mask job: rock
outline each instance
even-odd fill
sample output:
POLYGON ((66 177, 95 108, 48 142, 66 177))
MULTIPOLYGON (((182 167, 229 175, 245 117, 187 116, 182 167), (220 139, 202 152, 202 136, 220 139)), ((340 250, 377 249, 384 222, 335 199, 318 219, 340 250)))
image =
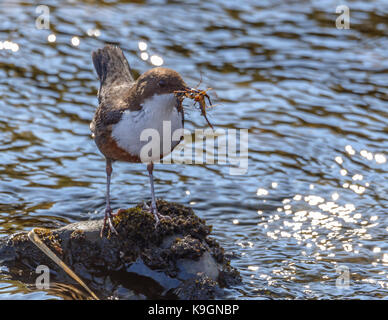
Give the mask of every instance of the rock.
MULTIPOLYGON (((222 297, 222 288, 231 286, 242 281, 238 271, 230 266, 229 259, 225 257, 224 251, 215 240, 210 237, 211 227, 195 215, 192 209, 179 204, 158 200, 157 205, 160 213, 171 217, 170 221, 164 218, 156 229, 153 214, 144 210, 142 204, 122 212, 112 220, 119 235, 110 235, 107 230, 105 237, 100 238, 99 234, 103 221, 87 221, 71 224, 58 229, 35 229, 35 232, 46 245, 61 259, 102 299, 167 299, 210 299, 222 297)), ((76 284, 69 276, 34 245, 27 237, 27 233, 23 232, 0 240, 0 264, 9 268, 8 275, 17 280, 35 283, 35 268, 39 265, 47 265, 50 269, 51 281, 76 284)), ((50 288, 52 294, 56 294, 56 288, 50 288)), ((86 292, 82 298, 89 297, 86 292)))

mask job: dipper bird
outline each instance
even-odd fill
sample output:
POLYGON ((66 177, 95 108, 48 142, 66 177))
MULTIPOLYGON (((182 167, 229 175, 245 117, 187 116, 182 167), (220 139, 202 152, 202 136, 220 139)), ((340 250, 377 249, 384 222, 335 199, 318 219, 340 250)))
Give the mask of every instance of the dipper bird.
POLYGON ((196 90, 188 88, 179 73, 171 69, 159 67, 154 68, 144 73, 135 81, 131 73, 131 69, 121 49, 115 46, 109 45, 92 53, 92 60, 100 81, 100 87, 98 93, 98 100, 99 104, 90 126, 95 143, 106 159, 106 173, 107 177, 106 190, 106 204, 104 222, 100 235, 102 236, 107 222, 112 233, 117 234, 111 219, 113 215, 110 203, 110 183, 112 171, 112 164, 115 160, 135 163, 146 162, 151 188, 151 210, 158 225, 160 219, 170 219, 157 211, 153 178, 153 163, 159 160, 170 153, 180 141, 173 141, 171 135, 163 132, 163 122, 168 121, 171 125, 171 133, 184 127, 184 112, 179 99, 173 92, 178 91, 196 90), (154 129, 159 133, 161 145, 164 140, 171 142, 169 150, 160 149, 160 154, 153 154, 144 162, 141 155, 142 149, 147 143, 141 136, 144 129, 154 129))

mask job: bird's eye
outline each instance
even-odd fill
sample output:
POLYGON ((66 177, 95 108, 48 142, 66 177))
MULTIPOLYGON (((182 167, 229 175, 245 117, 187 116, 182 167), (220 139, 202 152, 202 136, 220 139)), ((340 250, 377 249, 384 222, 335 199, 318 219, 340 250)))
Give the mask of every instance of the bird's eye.
POLYGON ((158 86, 162 88, 166 87, 167 84, 165 80, 161 80, 158 82, 158 86))

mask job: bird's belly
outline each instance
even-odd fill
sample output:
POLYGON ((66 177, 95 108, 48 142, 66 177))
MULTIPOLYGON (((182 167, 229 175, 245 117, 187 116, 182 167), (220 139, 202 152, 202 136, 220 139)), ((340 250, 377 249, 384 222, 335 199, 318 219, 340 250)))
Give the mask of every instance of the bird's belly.
POLYGON ((166 107, 150 107, 145 105, 141 111, 126 111, 119 122, 112 127, 112 135, 118 146, 130 154, 135 156, 139 156, 141 160, 146 159, 147 162, 151 161, 156 162, 161 158, 169 154, 180 141, 181 134, 176 135, 174 142, 172 139, 175 131, 183 128, 183 115, 177 109, 175 105, 166 107))

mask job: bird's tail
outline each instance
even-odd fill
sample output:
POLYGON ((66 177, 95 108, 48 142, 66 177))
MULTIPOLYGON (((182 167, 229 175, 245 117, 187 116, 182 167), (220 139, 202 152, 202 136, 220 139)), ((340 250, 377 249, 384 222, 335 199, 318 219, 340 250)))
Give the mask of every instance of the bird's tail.
POLYGON ((122 51, 118 46, 108 45, 103 48, 96 51, 92 52, 92 57, 93 63, 101 83, 101 88, 126 84, 130 83, 134 81, 131 72, 129 64, 122 51))

